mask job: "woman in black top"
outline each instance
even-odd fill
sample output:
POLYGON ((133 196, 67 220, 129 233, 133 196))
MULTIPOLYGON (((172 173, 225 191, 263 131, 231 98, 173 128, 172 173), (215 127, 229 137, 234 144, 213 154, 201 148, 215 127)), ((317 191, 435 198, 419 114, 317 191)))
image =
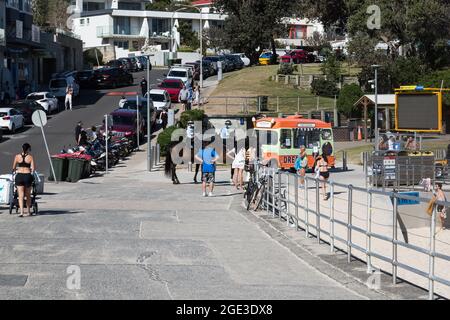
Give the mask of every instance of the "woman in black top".
POLYGON ((31 216, 31 190, 32 184, 34 179, 33 176, 35 169, 34 159, 29 153, 31 150, 31 146, 26 142, 22 147, 22 153, 15 156, 13 164, 13 172, 16 172, 15 183, 17 187, 19 198, 19 205, 21 212, 18 217, 24 217, 24 197, 26 197, 26 203, 28 212, 27 216, 31 216))

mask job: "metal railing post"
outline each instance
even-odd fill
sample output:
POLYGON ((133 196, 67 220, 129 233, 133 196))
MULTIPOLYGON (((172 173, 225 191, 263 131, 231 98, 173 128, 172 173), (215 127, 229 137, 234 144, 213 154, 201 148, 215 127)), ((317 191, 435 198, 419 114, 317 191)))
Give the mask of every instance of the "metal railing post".
POLYGON ((334 213, 335 215, 334 208, 334 183, 332 182, 330 182, 330 227, 329 231, 330 235, 330 250, 333 254, 334 250, 334 220, 335 218, 334 213))
POLYGON ((271 203, 272 209, 272 217, 275 218, 275 174, 276 174, 275 170, 273 170, 272 181, 272 190, 271 195, 272 199, 271 203))
POLYGON ((226 115, 228 115, 228 97, 226 97, 226 115))
POLYGON ((320 245, 320 188, 319 181, 320 180, 316 179, 316 220, 316 228, 317 240, 320 245))
POLYGON ((309 228, 309 206, 308 187, 308 180, 306 177, 305 182, 305 203, 304 207, 305 219, 305 234, 306 238, 309 238, 309 233, 310 235, 309 228))
POLYGON ((432 218, 430 228, 430 240, 429 263, 429 272, 428 276, 429 282, 428 288, 429 294, 429 300, 434 300, 434 284, 435 254, 436 234, 435 230, 436 226, 437 206, 435 206, 433 210, 432 218))
POLYGON ((367 199, 367 232, 366 236, 367 236, 366 240, 366 244, 367 258, 366 256, 367 264, 367 273, 371 274, 372 273, 371 254, 371 246, 372 218, 372 201, 373 195, 371 190, 368 190, 367 199))
POLYGON ((348 189, 348 214, 347 235, 347 259, 349 264, 351 261, 352 243, 351 245, 352 237, 352 210, 353 204, 352 206, 353 190, 353 186, 349 184, 348 189))
POLYGON ((398 198, 396 190, 393 194, 393 223, 392 244, 392 265, 393 285, 397 284, 397 274, 398 254, 397 241, 398 235, 397 220, 398 198))
POLYGON ((298 208, 299 204, 298 201, 299 193, 298 191, 299 187, 299 183, 298 178, 296 175, 294 178, 294 188, 295 188, 294 192, 295 200, 294 199, 295 207, 295 212, 296 226, 296 230, 300 229, 299 228, 299 226, 298 219, 299 221, 298 214, 298 208))
POLYGON ((278 177, 277 181, 278 187, 277 200, 277 204, 278 210, 279 220, 281 220, 281 174, 279 171, 277 175, 278 177))
POLYGON ((277 112, 279 112, 279 98, 277 95, 277 112))
POLYGON ((289 226, 289 222, 291 218, 289 209, 290 205, 290 178, 289 174, 286 175, 287 179, 287 191, 286 208, 286 222, 287 226, 289 226))

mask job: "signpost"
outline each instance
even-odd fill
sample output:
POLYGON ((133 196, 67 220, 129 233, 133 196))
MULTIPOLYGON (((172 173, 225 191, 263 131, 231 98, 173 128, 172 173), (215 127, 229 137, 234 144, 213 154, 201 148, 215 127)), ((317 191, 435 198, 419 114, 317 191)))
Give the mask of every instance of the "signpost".
POLYGON ((56 177, 49 150, 45 134, 43 127, 47 124, 47 116, 44 111, 40 110, 37 110, 33 112, 32 117, 32 121, 35 126, 40 127, 47 153, 54 180, 57 184, 58 182, 56 178, 56 177))

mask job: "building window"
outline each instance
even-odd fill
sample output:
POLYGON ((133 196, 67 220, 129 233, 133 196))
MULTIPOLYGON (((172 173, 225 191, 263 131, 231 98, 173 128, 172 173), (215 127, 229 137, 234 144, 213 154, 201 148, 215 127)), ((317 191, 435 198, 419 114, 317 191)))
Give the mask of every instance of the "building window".
POLYGON ((151 32, 152 34, 156 34, 158 35, 165 32, 170 31, 170 19, 166 19, 152 18, 151 23, 151 32))
POLYGON ((80 25, 83 26, 84 26, 85 20, 86 19, 80 19, 80 25))
POLYGON ((105 8, 105 3, 95 2, 83 2, 83 11, 89 11, 104 10, 105 8))
POLYGON ((113 23, 114 25, 114 34, 119 34, 130 35, 130 17, 114 17, 113 23))
POLYGON ((141 4, 139 3, 123 2, 119 2, 118 5, 118 9, 123 10, 141 10, 141 4))

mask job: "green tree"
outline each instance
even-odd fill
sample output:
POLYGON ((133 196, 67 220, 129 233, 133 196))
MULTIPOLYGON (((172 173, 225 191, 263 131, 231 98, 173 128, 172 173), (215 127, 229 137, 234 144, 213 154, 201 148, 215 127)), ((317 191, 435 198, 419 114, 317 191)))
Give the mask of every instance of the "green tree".
POLYGON ((260 54, 264 49, 270 47, 274 54, 276 50, 275 39, 278 34, 286 33, 286 27, 283 22, 286 12, 290 12, 296 2, 291 1, 277 0, 216 0, 215 4, 217 8, 228 15, 224 26, 225 35, 224 42, 228 48, 236 52, 244 52, 250 59, 253 63, 257 62, 260 54))
POLYGON ((337 102, 337 107, 339 111, 349 116, 355 115, 356 110, 354 105, 364 94, 359 85, 355 84, 347 84, 342 87, 337 102))
POLYGON ((336 84, 340 81, 341 73, 341 64, 338 60, 336 56, 336 54, 330 54, 329 56, 328 54, 326 61, 322 64, 321 69, 322 73, 326 75, 327 76, 327 80, 332 82, 336 84))
MULTIPOLYGON (((442 80, 443 82, 443 88, 450 88, 450 69, 446 69, 438 71, 432 72, 422 76, 418 81, 417 83, 426 87, 435 88, 441 88, 442 84, 442 80)), ((450 106, 450 92, 446 92, 444 95, 444 99, 443 103, 448 106, 450 106)))
POLYGON ((193 49, 194 50, 198 49, 200 46, 199 36, 197 32, 192 31, 192 26, 188 22, 182 21, 184 22, 181 22, 178 28, 178 32, 180 33, 181 41, 181 45, 187 46, 193 49))
POLYGON ((33 0, 32 5, 33 19, 33 23, 39 26, 46 26, 48 23, 49 2, 48 0, 47 0, 33 0))

